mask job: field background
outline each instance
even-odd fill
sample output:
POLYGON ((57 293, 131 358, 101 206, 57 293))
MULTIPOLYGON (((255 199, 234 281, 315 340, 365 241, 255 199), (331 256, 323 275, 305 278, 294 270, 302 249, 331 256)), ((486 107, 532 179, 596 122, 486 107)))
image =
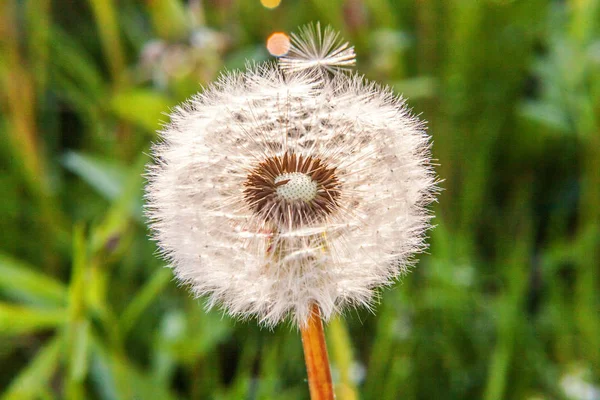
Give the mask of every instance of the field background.
POLYGON ((435 208, 437 228, 431 232, 429 254, 422 256, 417 268, 393 288, 384 291, 375 315, 358 309, 326 327, 339 399, 528 399, 600 400, 600 1, 485 0, 285 0, 272 10, 255 0, 2 0, 0 10, 0 399, 99 399, 103 400, 202 399, 308 399, 300 337, 288 324, 269 332, 252 322, 237 322, 217 311, 204 312, 201 300, 192 299, 157 257, 141 214, 142 174, 149 146, 169 109, 217 77, 223 69, 243 68, 245 59, 267 60, 266 39, 274 31, 290 32, 311 20, 333 25, 357 48, 358 70, 404 94, 417 114, 428 120, 444 189, 435 208))

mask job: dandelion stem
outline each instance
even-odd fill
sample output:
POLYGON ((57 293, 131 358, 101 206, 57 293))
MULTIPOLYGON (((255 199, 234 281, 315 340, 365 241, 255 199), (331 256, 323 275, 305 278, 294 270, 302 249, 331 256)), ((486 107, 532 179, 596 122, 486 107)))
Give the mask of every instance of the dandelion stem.
POLYGON ((312 309, 311 316, 305 326, 301 327, 302 340, 307 371, 311 400, 334 400, 334 394, 326 344, 320 313, 319 305, 313 304, 312 309))

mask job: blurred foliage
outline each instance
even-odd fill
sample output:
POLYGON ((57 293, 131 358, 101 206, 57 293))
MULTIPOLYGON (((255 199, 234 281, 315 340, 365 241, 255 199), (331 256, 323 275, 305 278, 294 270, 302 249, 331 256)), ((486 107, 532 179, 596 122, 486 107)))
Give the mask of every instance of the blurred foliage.
POLYGON ((1 399, 306 399, 308 395, 299 334, 287 325, 270 332, 251 322, 234 321, 216 311, 206 313, 157 258, 142 217, 142 173, 151 141, 170 108, 216 78, 221 70, 243 67, 245 59, 266 60, 265 39, 274 31, 291 31, 310 20, 332 25, 357 47, 358 70, 397 89, 429 123, 444 189, 436 209, 436 229, 431 232, 431 251, 397 287, 384 291, 375 316, 361 309, 329 324, 327 332, 339 399, 600 399, 600 1, 420 0, 284 0, 277 8, 267 9, 257 0, 146 0, 5 0, 0 3, 0 186, 0 385, 1 399))

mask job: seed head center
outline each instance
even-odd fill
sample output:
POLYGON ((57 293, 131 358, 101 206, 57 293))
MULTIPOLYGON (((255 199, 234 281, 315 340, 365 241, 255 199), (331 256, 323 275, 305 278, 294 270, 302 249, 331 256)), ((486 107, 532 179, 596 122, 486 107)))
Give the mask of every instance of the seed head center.
POLYGON ((274 180, 277 195, 281 198, 288 201, 294 201, 301 200, 305 202, 310 202, 316 197, 318 184, 309 175, 299 172, 293 172, 291 173, 285 173, 277 176, 274 180))
POLYGON ((254 169, 250 171, 244 184, 244 198, 251 209, 266 221, 272 221, 280 227, 299 226, 322 220, 337 209, 341 195, 341 185, 336 175, 336 167, 331 167, 319 157, 297 154, 287 152, 281 155, 268 158, 258 164, 254 169))

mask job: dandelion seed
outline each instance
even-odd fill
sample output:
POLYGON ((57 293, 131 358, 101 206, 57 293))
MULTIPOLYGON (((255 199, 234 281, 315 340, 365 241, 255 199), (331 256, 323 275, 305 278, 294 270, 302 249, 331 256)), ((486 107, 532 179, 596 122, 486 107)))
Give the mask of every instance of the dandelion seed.
POLYGON ((339 34, 330 27, 326 27, 324 32, 321 31, 320 24, 309 25, 301 29, 299 34, 292 34, 291 46, 287 55, 278 60, 282 69, 289 72, 295 72, 308 69, 317 69, 322 68, 332 72, 347 69, 355 64, 355 55, 354 48, 340 39, 339 34))

